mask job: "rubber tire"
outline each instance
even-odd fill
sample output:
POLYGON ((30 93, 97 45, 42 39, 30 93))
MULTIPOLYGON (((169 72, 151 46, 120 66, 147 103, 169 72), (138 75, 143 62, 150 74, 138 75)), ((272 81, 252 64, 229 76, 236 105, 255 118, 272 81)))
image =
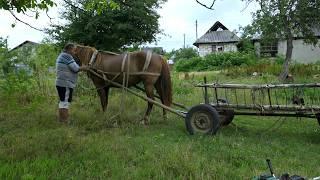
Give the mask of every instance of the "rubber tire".
MULTIPOLYGON (((223 110, 219 112, 220 126, 226 126, 230 124, 234 118, 234 110, 223 110)), ((218 101, 223 103, 227 103, 229 102, 225 99, 218 99, 218 101)))
POLYGON ((199 105, 193 106, 188 112, 185 119, 186 128, 190 135, 191 134, 192 135, 199 132, 200 133, 212 135, 216 134, 220 126, 219 115, 215 108, 209 105, 205 104, 201 104, 199 105), (206 119, 210 121, 210 127, 204 130, 199 129, 195 129, 193 125, 194 118, 195 115, 199 115, 199 113, 201 113, 200 115, 204 115, 206 119))

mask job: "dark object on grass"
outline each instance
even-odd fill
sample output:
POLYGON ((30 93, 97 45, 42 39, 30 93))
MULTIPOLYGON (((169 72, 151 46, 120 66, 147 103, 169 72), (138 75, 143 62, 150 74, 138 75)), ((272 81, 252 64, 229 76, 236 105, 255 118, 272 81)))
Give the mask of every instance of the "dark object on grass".
MULTIPOLYGON (((219 115, 220 125, 222 126, 226 126, 230 124, 234 118, 234 110, 224 109, 221 111, 219 111, 219 115)), ((228 104, 228 101, 225 99, 218 99, 218 101, 219 103, 228 104)))
POLYGON ((292 103, 298 105, 305 105, 304 99, 303 98, 298 96, 299 95, 294 95, 292 98, 292 103))
POLYGON ((296 175, 291 176, 287 173, 281 175, 280 178, 276 177, 273 170, 270 159, 265 160, 267 161, 268 167, 270 171, 270 174, 272 175, 264 175, 256 176, 252 179, 255 180, 304 180, 306 179, 300 176, 296 175))

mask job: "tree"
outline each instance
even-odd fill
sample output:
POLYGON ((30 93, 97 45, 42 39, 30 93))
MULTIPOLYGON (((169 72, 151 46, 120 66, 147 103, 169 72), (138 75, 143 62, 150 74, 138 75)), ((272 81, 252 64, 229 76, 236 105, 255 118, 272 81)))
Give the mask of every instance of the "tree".
POLYGON ((214 10, 213 7, 216 0, 211 0, 213 1, 209 4, 211 5, 208 5, 198 0, 196 0, 197 3, 206 8, 212 10, 214 10))
POLYGON ((49 32, 53 38, 63 44, 69 41, 75 42, 96 47, 97 49, 101 49, 113 51, 116 51, 125 45, 140 44, 147 42, 152 42, 156 40, 156 35, 161 32, 159 28, 158 20, 160 15, 154 10, 167 0, 143 0, 129 1, 115 0, 114 2, 118 4, 118 8, 112 8, 108 6, 105 7, 98 13, 95 7, 88 9, 81 8, 88 6, 86 5, 92 1, 86 0, 80 1, 80 0, 72 3, 75 6, 69 6, 62 14, 62 18, 68 20, 68 22, 65 26, 59 25, 55 25, 49 32))
POLYGON ((43 10, 48 10, 48 8, 53 6, 54 4, 55 3, 51 0, 39 0, 41 1, 36 0, 16 1, 15 0, 9 1, 5 0, 1 0, 0 3, 0 9, 2 9, 12 11, 16 11, 19 13, 26 13, 27 10, 36 10, 34 11, 43 10))
MULTIPOLYGON (((42 29, 40 29, 20 19, 16 14, 16 13, 21 14, 23 14, 29 17, 33 17, 37 20, 41 12, 46 12, 46 14, 50 20, 53 18, 49 17, 48 12, 51 7, 56 6, 56 2, 55 4, 53 0, 9 0, 1 0, 0 3, 0 10, 4 10, 9 11, 12 16, 18 21, 32 28, 41 31, 45 31, 42 29)), ((112 0, 91 0, 90 2, 86 4, 85 9, 90 9, 94 8, 99 12, 104 8, 106 7, 117 8, 117 3, 116 3, 112 0)), ((63 0, 63 1, 68 2, 67 5, 77 7, 73 5, 71 1, 67 0, 63 0)), ((12 23, 12 27, 16 26, 12 23)))
POLYGON ((3 74, 9 73, 8 72, 10 71, 11 65, 9 61, 7 60, 12 56, 10 56, 8 47, 7 38, 4 38, 0 37, 0 72, 1 70, 3 74))
MULTIPOLYGON (((0 10, 5 10, 9 11, 14 18, 18 21, 32 28, 37 30, 42 31, 42 30, 33 26, 28 23, 27 23, 16 16, 16 13, 24 14, 35 18, 38 19, 40 12, 43 11, 48 12, 49 8, 54 6, 56 4, 51 0, 23 0, 25 1, 17 0, 1 0, 0 3, 0 10)), ((11 25, 14 27, 14 24, 11 25)), ((48 14, 47 15, 49 18, 48 14)))
POLYGON ((180 60, 181 59, 190 59, 196 57, 198 57, 198 54, 196 49, 190 48, 183 48, 179 50, 178 49, 175 53, 175 56, 174 61, 176 62, 180 60))
MULTIPOLYGON (((281 80, 285 80, 289 73, 289 67, 291 60, 292 56, 293 44, 294 37, 299 36, 304 38, 306 43, 311 43, 314 45, 316 45, 318 41, 314 34, 315 28, 320 28, 320 2, 317 0, 254 0, 259 3, 261 8, 260 10, 253 14, 253 22, 251 28, 252 31, 261 35, 262 39, 269 41, 280 40, 287 40, 287 47, 285 61, 283 65, 283 70, 279 77, 281 80)), ((247 0, 248 3, 253 0, 247 0)))

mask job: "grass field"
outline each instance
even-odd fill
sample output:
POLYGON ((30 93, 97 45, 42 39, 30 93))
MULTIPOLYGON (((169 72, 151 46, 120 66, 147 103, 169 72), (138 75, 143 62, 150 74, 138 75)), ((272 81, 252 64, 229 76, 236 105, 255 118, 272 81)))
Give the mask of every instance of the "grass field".
MULTIPOLYGON (((320 176, 320 128, 316 120, 291 118, 281 121, 277 118, 253 116, 238 116, 233 120, 234 124, 219 130, 216 136, 197 135, 193 136, 188 135, 182 118, 170 114, 168 120, 164 121, 161 116, 161 109, 155 107, 151 116, 151 124, 147 127, 139 125, 139 121, 144 113, 146 106, 145 102, 129 94, 125 96, 124 106, 119 105, 123 95, 117 90, 112 90, 108 109, 106 113, 101 112, 98 99, 94 91, 78 87, 71 109, 71 124, 63 125, 57 122, 56 117, 57 100, 55 96, 55 90, 52 86, 52 93, 45 96, 39 96, 35 93, 31 94, 31 98, 23 94, 1 97, 0 106, 0 179, 149 179, 251 179, 253 176, 269 172, 264 159, 271 158, 275 172, 279 175, 286 172, 307 177, 320 176)), ((174 97, 175 101, 191 106, 202 102, 202 91, 191 86, 200 81, 203 77, 196 77, 190 80, 179 80, 174 74, 174 97)), ((256 77, 226 77, 219 74, 208 74, 208 81, 247 83, 258 83, 275 82, 276 78, 272 76, 256 77)))

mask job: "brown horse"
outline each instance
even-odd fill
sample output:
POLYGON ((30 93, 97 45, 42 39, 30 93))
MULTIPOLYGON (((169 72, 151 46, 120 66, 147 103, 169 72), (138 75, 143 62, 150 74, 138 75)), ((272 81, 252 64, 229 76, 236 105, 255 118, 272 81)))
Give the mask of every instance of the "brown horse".
MULTIPOLYGON (((170 106, 172 102, 172 88, 169 68, 165 60, 160 55, 149 53, 142 51, 123 54, 120 55, 99 51, 92 47, 76 45, 75 56, 80 65, 87 65, 94 69, 105 72, 105 76, 109 79, 120 84, 124 84, 128 87, 135 85, 141 82, 143 83, 147 97, 154 99, 153 89, 155 88, 160 97, 161 102, 166 106, 170 106)), ((92 80, 99 94, 102 108, 105 112, 108 102, 108 93, 110 87, 116 87, 107 83, 102 79, 88 72, 88 75, 92 80)), ((148 101, 148 106, 142 122, 147 124, 149 120, 149 115, 152 109, 153 104, 148 101)), ((163 108, 163 114, 166 119, 166 113, 163 108)))

